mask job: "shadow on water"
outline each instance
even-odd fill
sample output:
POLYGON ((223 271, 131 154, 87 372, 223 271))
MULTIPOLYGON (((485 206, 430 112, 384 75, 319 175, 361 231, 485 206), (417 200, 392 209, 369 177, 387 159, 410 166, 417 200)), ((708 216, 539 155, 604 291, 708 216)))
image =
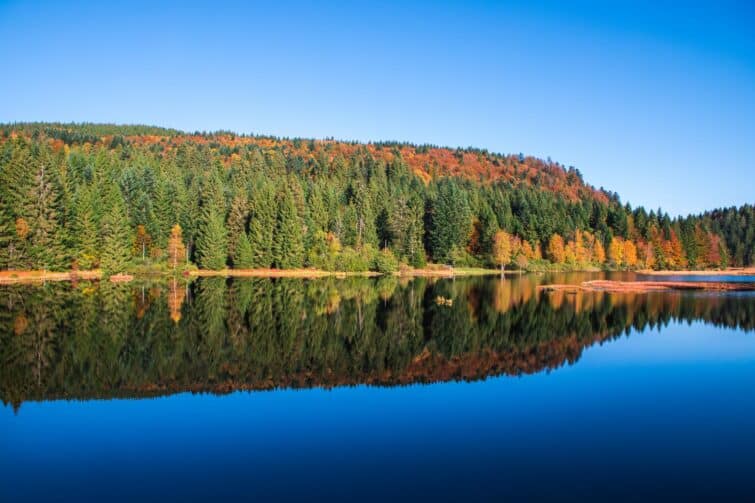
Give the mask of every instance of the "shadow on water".
POLYGON ((236 390, 323 387, 364 384, 385 386, 458 380, 478 380, 489 376, 537 373, 577 362, 586 347, 636 331, 663 327, 673 321, 693 321, 750 331, 755 330, 755 305, 752 295, 711 294, 686 292, 637 294, 538 292, 535 286, 550 282, 575 282, 607 276, 602 274, 575 274, 449 279, 402 279, 394 277, 303 280, 293 279, 241 279, 207 278, 188 283, 182 279, 151 283, 120 284, 83 282, 0 287, 0 398, 17 409, 24 401, 154 396, 187 391, 225 393, 236 390))

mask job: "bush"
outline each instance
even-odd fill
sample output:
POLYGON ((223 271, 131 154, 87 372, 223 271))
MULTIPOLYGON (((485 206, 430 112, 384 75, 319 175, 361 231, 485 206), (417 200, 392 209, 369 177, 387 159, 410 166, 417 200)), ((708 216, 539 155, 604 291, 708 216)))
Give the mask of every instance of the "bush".
POLYGON ((469 254, 466 249, 459 247, 454 247, 451 252, 450 256, 451 260, 451 264, 455 267, 482 267, 483 263, 478 259, 469 254))
POLYGON ((337 258, 337 270, 345 272, 361 272, 368 271, 372 262, 372 254, 369 249, 363 249, 361 253, 350 247, 345 247, 337 258))
POLYGON ((399 267, 399 262, 390 249, 385 248, 375 255, 375 260, 374 269, 379 272, 385 274, 396 272, 399 267))

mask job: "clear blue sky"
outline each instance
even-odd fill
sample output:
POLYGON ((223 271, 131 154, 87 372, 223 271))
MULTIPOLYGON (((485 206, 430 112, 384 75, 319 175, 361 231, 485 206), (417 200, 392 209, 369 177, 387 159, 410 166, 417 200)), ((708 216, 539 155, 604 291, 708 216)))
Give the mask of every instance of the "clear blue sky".
POLYGON ((588 182, 619 192, 623 200, 676 214, 755 201, 755 9, 752 2, 499 2, 229 2, 215 1, 204 4, 150 2, 0 2, 0 121, 83 121, 154 124, 189 130, 225 129, 277 135, 368 140, 403 140, 453 146, 475 146, 506 153, 528 153, 580 168, 588 182))

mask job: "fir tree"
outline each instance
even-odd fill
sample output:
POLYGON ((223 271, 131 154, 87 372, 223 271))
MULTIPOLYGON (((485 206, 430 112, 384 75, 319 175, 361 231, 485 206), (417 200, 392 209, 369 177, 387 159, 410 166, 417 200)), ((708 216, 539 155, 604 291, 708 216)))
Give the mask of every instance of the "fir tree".
POLYGON ((254 267, 254 254, 250 242, 246 233, 243 233, 240 237, 238 241, 236 254, 236 258, 234 262, 234 267, 242 269, 246 269, 254 267))
POLYGON ((196 246, 196 252, 199 266, 206 269, 218 270, 226 268, 227 248, 227 232, 224 224, 223 217, 219 211, 214 209, 209 209, 204 216, 203 221, 199 229, 196 246))
POLYGON ((248 203, 245 196, 239 195, 233 199, 228 219, 228 254, 234 266, 236 266, 236 262, 238 258, 238 247, 242 237, 246 240, 246 230, 248 215, 248 203))
POLYGON ((301 268, 304 264, 304 256, 303 223, 297 210, 294 198, 289 189, 283 189, 278 196, 278 206, 276 231, 273 242, 274 260, 275 267, 283 269, 294 268, 301 268))
POLYGON ((100 266, 105 274, 112 274, 124 271, 130 260, 129 231, 125 202, 117 185, 111 182, 105 185, 103 197, 103 214, 100 227, 101 253, 100 266))
POLYGON ((277 210, 275 196, 273 191, 269 184, 261 183, 254 192, 252 202, 252 215, 250 219, 248 236, 253 255, 253 267, 268 268, 273 264, 273 236, 276 231, 277 221, 277 210))
POLYGON ((74 245, 74 256, 79 268, 86 269, 90 269, 96 266, 99 262, 100 241, 94 208, 92 191, 87 188, 81 188, 78 193, 75 202, 73 225, 74 245))
POLYGON ((30 230, 28 235, 30 262, 32 268, 41 269, 61 270, 66 268, 68 264, 61 240, 62 231, 58 223, 58 217, 56 209, 58 193, 57 188, 50 179, 49 169, 42 160, 36 174, 34 185, 27 201, 27 207, 24 212, 27 216, 30 230))

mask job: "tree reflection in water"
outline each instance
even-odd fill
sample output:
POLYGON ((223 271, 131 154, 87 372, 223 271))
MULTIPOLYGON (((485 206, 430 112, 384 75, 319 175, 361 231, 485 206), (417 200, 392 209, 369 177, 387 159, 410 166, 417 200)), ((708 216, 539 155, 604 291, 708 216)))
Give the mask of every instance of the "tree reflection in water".
MULTIPOLYGON (((471 380, 497 375, 516 375, 552 369, 578 360, 585 347, 636 330, 660 328, 675 320, 697 321, 749 331, 755 329, 755 296, 748 294, 664 293, 626 294, 538 292, 535 286, 553 280, 546 276, 528 275, 514 278, 408 279, 393 277, 304 280, 294 279, 245 279, 205 278, 188 283, 182 278, 147 284, 92 283, 1 286, 0 291, 0 394, 3 401, 17 407, 26 400, 138 397, 189 391, 222 392, 263 389, 364 384, 389 385, 455 380, 471 380), (453 300, 453 304, 435 302, 440 297, 453 300)), ((585 279, 581 274, 559 276, 558 282, 576 282, 585 279)))

